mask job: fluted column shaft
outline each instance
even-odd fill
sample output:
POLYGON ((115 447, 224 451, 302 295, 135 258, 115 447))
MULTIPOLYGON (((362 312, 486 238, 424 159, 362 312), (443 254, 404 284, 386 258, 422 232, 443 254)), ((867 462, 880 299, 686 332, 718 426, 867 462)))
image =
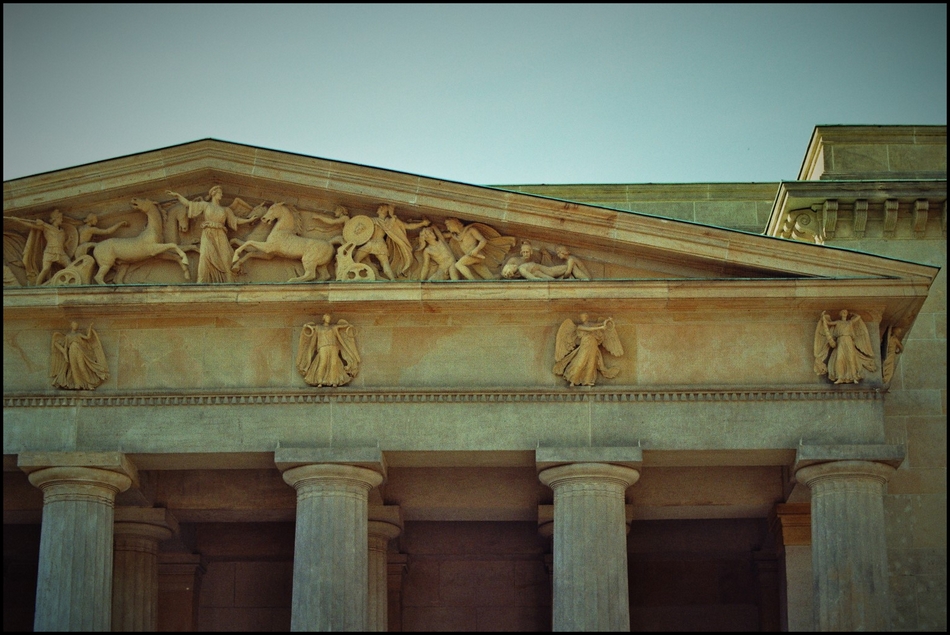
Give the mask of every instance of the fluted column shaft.
POLYGON ((819 631, 887 631, 890 605, 883 500, 886 482, 895 469, 887 465, 870 461, 834 461, 803 467, 797 471, 796 478, 811 489, 812 558, 813 564, 815 625, 819 631))
POLYGON ((401 529, 397 526, 386 522, 371 520, 368 523, 368 619, 367 630, 374 632, 388 632, 388 542, 399 535, 401 529))
POLYGON ((366 631, 368 626, 367 611, 368 568, 367 517, 368 491, 382 482, 382 474, 366 468, 337 464, 315 464, 291 468, 283 473, 284 480, 296 489, 297 498, 293 591, 291 631, 366 631))
POLYGON ((114 527, 115 545, 113 584, 112 630, 116 632, 152 632, 157 630, 158 584, 158 551, 159 543, 170 538, 173 532, 169 527, 143 522, 126 522, 117 517, 114 527))
POLYGON ((639 471, 629 467, 597 463, 573 463, 543 470, 539 476, 542 482, 552 488, 554 493, 554 564, 553 631, 629 631, 630 625, 627 568, 625 491, 639 479, 639 471))
POLYGON ((99 468, 75 467, 49 467, 29 473, 30 482, 42 490, 44 497, 34 631, 109 631, 111 627, 114 501, 116 494, 131 487, 132 479, 124 474, 99 468))

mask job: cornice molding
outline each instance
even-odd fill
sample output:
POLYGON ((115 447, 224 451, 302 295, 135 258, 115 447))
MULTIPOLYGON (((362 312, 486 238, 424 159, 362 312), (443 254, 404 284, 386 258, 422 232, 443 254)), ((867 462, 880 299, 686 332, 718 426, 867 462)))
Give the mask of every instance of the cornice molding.
POLYGON ((769 236, 822 244, 827 240, 839 238, 838 229, 842 226, 847 228, 848 238, 894 238, 899 212, 909 219, 912 232, 908 233, 908 238, 934 238, 926 230, 928 218, 942 215, 941 225, 942 237, 946 237, 946 221, 947 181, 943 179, 907 181, 806 181, 784 182, 780 184, 765 232, 769 236), (883 222, 871 235, 866 236, 868 220, 883 222))
POLYGON ((574 312, 579 302, 600 310, 637 310, 640 321, 652 314, 683 314, 694 319, 721 313, 732 322, 738 311, 753 315, 821 310, 847 301, 850 310, 867 312, 890 319, 920 307, 939 269, 895 261, 895 267, 908 269, 906 278, 771 279, 611 280, 579 281, 525 281, 316 283, 253 285, 231 284, 199 285, 149 285, 4 288, 3 298, 4 319, 44 319, 54 315, 67 319, 101 318, 105 315, 118 318, 147 314, 152 317, 201 318, 237 315, 269 315, 330 310, 334 313, 357 312, 362 315, 382 315, 395 312, 441 311, 496 312, 500 304, 519 311, 574 312))
MULTIPOLYGON (((728 274, 742 277, 747 273, 829 277, 828 256, 818 258, 795 242, 765 240, 760 235, 653 216, 484 187, 211 140, 188 144, 4 183, 4 215, 26 215, 44 213, 57 206, 73 202, 77 212, 108 198, 116 203, 125 197, 157 195, 188 182, 206 188, 210 182, 251 184, 263 197, 285 195, 298 202, 331 198, 364 207, 387 203, 412 210, 412 215, 456 216, 464 221, 484 222, 507 235, 570 237, 571 245, 592 250, 627 250, 648 258, 716 267, 728 274)), ((896 275, 872 255, 835 255, 835 276, 889 276, 896 275)))

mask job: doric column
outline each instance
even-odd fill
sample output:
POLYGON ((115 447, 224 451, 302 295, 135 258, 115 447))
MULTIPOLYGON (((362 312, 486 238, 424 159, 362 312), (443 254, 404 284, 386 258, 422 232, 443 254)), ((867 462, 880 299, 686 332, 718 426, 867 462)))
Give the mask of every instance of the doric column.
POLYGON ((388 549, 389 541, 399 535, 402 529, 402 520, 399 506, 374 506, 368 508, 368 618, 367 631, 384 632, 388 631, 388 549))
POLYGON ((368 626, 368 492, 383 481, 384 470, 380 449, 308 449, 280 448, 275 454, 275 460, 286 482, 295 488, 297 495, 293 591, 291 625, 292 631, 366 631, 368 626))
POLYGON ((171 537, 178 529, 177 520, 165 509, 139 507, 120 507, 115 509, 114 534, 115 545, 112 606, 112 631, 155 632, 158 626, 157 616, 159 587, 158 582, 158 551, 159 543, 171 537))
POLYGON ((639 448, 550 448, 536 451, 540 480, 554 491, 554 566, 553 631, 629 631, 630 625, 627 566, 625 491, 638 480, 642 454, 639 448))
POLYGON ((18 466, 28 473, 30 482, 44 493, 34 631, 109 631, 111 627, 114 501, 116 494, 129 488, 137 477, 131 462, 119 452, 57 452, 53 453, 23 453, 18 456, 18 466))
POLYGON ((795 469, 797 480, 811 488, 811 511, 815 625, 819 631, 882 631, 888 628, 890 604, 883 499, 886 483, 903 458, 903 448, 896 446, 818 446, 799 448, 795 469))

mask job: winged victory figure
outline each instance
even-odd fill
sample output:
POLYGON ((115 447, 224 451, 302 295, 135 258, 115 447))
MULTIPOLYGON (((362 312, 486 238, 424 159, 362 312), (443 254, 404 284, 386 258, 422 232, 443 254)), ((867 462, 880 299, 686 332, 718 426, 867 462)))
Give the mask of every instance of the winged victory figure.
POLYGON ((822 313, 816 328, 814 339, 814 369, 817 375, 825 375, 836 384, 847 383, 859 383, 865 376, 865 371, 876 371, 876 364, 869 334, 867 327, 859 315, 851 314, 846 310, 841 310, 839 320, 831 320, 826 311, 822 313))
POLYGON ((313 386, 340 386, 349 383, 358 373, 361 360, 357 350, 353 326, 343 319, 339 320, 336 325, 332 325, 330 315, 323 315, 323 325, 311 322, 304 325, 300 336, 296 362, 296 367, 307 383, 313 386))
POLYGON ((554 374, 565 378, 571 386, 594 386, 598 373, 608 378, 616 377, 620 368, 611 368, 606 366, 601 348, 611 355, 618 357, 623 355, 624 351, 616 331, 612 317, 599 321, 588 321, 588 314, 580 314, 581 323, 577 324, 567 318, 559 327, 556 338, 554 374))

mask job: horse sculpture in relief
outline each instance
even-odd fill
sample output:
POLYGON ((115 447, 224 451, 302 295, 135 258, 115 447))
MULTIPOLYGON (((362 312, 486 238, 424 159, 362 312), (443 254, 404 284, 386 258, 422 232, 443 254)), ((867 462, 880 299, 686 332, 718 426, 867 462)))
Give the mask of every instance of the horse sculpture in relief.
POLYGON ((110 238, 95 244, 92 251, 95 260, 99 268, 94 280, 99 284, 105 284, 105 277, 113 267, 118 264, 115 280, 116 285, 124 282, 125 274, 130 264, 172 252, 178 256, 177 260, 181 266, 185 281, 190 279, 189 262, 186 254, 174 243, 163 242, 163 221, 162 210, 156 202, 145 199, 133 198, 130 203, 133 209, 145 214, 147 218, 146 228, 137 236, 126 238, 110 238))
POLYGON ((283 202, 272 204, 260 220, 273 225, 265 241, 249 240, 237 247, 232 258, 232 271, 238 271, 249 258, 270 259, 277 257, 300 260, 304 269, 303 275, 292 278, 286 282, 302 282, 318 279, 322 281, 331 278, 327 266, 335 255, 334 244, 338 244, 342 239, 330 241, 302 236, 303 229, 299 215, 283 202))
POLYGON ((188 252, 193 251, 197 252, 199 249, 196 242, 189 243, 185 241, 185 234, 190 230, 190 225, 186 206, 176 202, 169 208, 163 211, 164 216, 163 231, 163 242, 177 244, 183 251, 188 252))

